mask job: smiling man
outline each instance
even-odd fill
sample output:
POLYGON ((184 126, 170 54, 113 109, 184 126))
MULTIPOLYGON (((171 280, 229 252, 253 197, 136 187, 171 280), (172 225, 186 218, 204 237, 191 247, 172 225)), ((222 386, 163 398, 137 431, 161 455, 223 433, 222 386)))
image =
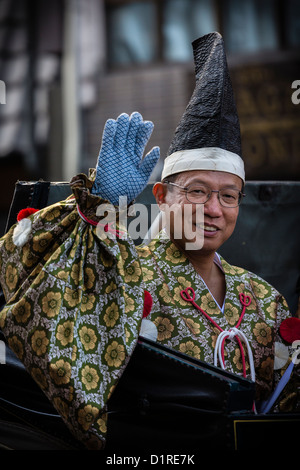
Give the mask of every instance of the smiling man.
MULTIPOLYGON (((9 344, 58 410, 76 437, 89 448, 101 448, 106 436, 106 405, 134 350, 140 334, 179 351, 255 381, 257 408, 269 398, 279 378, 284 361, 275 362, 276 344, 282 343, 279 333, 280 323, 290 315, 285 300, 272 286, 254 274, 239 267, 231 266, 218 253, 218 249, 233 233, 242 199, 245 177, 241 151, 239 122, 233 98, 222 38, 217 32, 193 42, 196 71, 195 90, 177 129, 164 164, 161 181, 155 184, 153 190, 158 205, 162 210, 175 205, 182 209, 180 217, 190 216, 190 224, 201 236, 199 247, 189 247, 190 237, 181 229, 182 236, 176 236, 177 219, 170 217, 170 222, 149 243, 136 247, 130 237, 122 238, 121 232, 115 229, 116 238, 110 238, 111 227, 107 227, 107 237, 99 238, 96 230, 102 219, 97 214, 100 207, 108 202, 117 206, 121 196, 131 202, 142 192, 159 157, 159 151, 156 146, 143 158, 144 150, 153 129, 153 124, 143 120, 139 113, 123 114, 106 122, 95 174, 91 179, 81 174, 71 180, 73 197, 28 216, 26 236, 21 240, 15 236, 21 226, 14 227, 0 240, 0 279, 7 303, 0 315, 0 325, 9 344), (37 349, 37 337, 43 347, 37 349)), ((297 387, 291 387, 279 401, 278 408, 292 409, 300 405, 297 387)))
MULTIPOLYGON (((242 157, 239 121, 234 101, 222 38, 217 32, 196 40, 193 44, 196 78, 195 90, 178 126, 162 171, 162 181, 154 185, 153 192, 159 207, 178 205, 184 208, 191 206, 192 214, 201 206, 203 213, 203 222, 196 224, 203 237, 201 249, 188 249, 185 234, 180 238, 175 236, 176 222, 171 222, 167 230, 163 229, 151 243, 138 249, 146 286, 153 299, 153 306, 147 318, 157 327, 157 341, 209 363, 214 364, 255 381, 257 408, 269 397, 279 379, 280 370, 275 360, 276 346, 282 342, 279 332, 280 323, 290 314, 285 299, 272 286, 256 275, 240 267, 231 266, 218 254, 218 250, 233 233, 244 194, 245 175, 242 157)), ((291 409, 299 403, 299 398, 294 388, 291 401, 285 396, 285 402, 291 409)))

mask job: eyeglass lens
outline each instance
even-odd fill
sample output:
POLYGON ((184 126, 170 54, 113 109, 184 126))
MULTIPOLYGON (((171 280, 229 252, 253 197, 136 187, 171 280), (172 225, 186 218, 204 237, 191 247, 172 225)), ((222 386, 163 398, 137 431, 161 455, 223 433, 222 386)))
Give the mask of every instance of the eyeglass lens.
MULTIPOLYGON (((210 197, 212 192, 215 192, 204 186, 192 186, 187 189, 187 198, 190 202, 195 203, 203 203, 207 202, 210 197)), ((234 207, 238 206, 241 200, 241 195, 240 191, 230 188, 225 188, 218 191, 219 195, 219 199, 222 205, 229 207, 234 207)))

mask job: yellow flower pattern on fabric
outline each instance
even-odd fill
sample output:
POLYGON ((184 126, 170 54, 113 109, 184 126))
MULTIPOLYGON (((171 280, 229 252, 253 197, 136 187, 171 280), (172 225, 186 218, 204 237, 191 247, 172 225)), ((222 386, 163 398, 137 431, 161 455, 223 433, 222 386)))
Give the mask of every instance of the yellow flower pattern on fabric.
POLYGON ((131 338, 131 334, 129 330, 125 327, 125 340, 126 344, 128 344, 131 338))
POLYGON ((201 305, 203 310, 209 315, 219 313, 219 310, 215 302, 210 293, 205 294, 207 295, 201 296, 201 305))
POLYGON ((24 347, 22 341, 15 335, 14 335, 9 338, 8 339, 8 344, 9 346, 14 352, 20 360, 23 360, 24 354, 24 347))
POLYGON ((70 257, 73 259, 77 258, 76 257, 76 252, 77 252, 80 241, 80 237, 78 233, 75 236, 74 244, 73 245, 70 251, 70 257))
POLYGON ((18 279, 18 272, 15 266, 9 264, 6 271, 6 282, 9 290, 12 291, 15 289, 18 279))
MULTIPOLYGON (((237 348, 236 350, 235 348, 235 353, 233 359, 233 361, 239 371, 242 371, 243 369, 242 357, 241 352, 239 348, 237 348)), ((246 366, 246 371, 249 370, 249 365, 246 359, 246 352, 244 351, 246 366)))
POLYGON ((159 294, 163 301, 164 302, 168 304, 169 303, 174 303, 174 301, 172 297, 171 293, 167 285, 165 283, 162 288, 161 290, 160 288, 159 294))
POLYGON ((78 415, 78 421, 84 430, 88 430, 91 425, 97 416, 99 412, 97 408, 93 406, 89 405, 88 405, 83 408, 84 409, 79 410, 78 415))
POLYGON ((96 369, 88 365, 86 365, 81 371, 81 376, 82 382, 87 390, 90 391, 90 390, 94 390, 98 387, 100 378, 98 373, 96 369))
POLYGON ((239 319, 241 311, 238 308, 231 304, 227 304, 226 306, 225 313, 226 318, 230 326, 232 326, 236 325, 239 319))
POLYGON ((132 263, 126 268, 125 269, 125 274, 124 279, 125 277, 125 282, 137 282, 137 281, 141 275, 142 272, 140 267, 138 261, 136 261, 132 263))
POLYGON ((174 329, 174 325, 171 323, 170 319, 161 317, 157 317, 154 321, 158 331, 158 341, 162 341, 171 337, 172 333, 174 329))
POLYGON ((104 416, 97 421, 99 427, 101 431, 105 433, 107 430, 107 414, 104 415, 104 416))
POLYGON ((264 285, 253 280, 252 283, 254 290, 255 293, 258 298, 263 298, 268 294, 268 290, 265 285, 264 285))
POLYGON ((78 286, 80 282, 81 274, 80 266, 77 262, 77 264, 73 264, 71 271, 71 277, 75 285, 78 286))
POLYGON ((69 273, 66 271, 60 271, 57 273, 57 277, 62 280, 67 281, 68 277, 69 277, 69 273))
POLYGON ((71 321, 67 321, 62 324, 58 325, 56 335, 56 337, 61 344, 63 346, 67 346, 68 344, 73 342, 73 335, 74 323, 71 321))
POLYGON ((85 351, 95 350, 97 339, 96 333, 93 329, 86 326, 83 326, 79 331, 79 336, 82 344, 83 344, 85 351))
POLYGON ((44 252, 47 247, 52 240, 53 238, 52 234, 50 232, 46 233, 44 232, 40 232, 42 233, 37 233, 37 234, 33 236, 33 250, 36 252, 44 252))
POLYGON ((46 294, 42 299, 42 309, 44 313, 45 313, 47 317, 51 318, 55 317, 58 313, 60 309, 62 298, 61 293, 52 291, 46 293, 46 294))
POLYGON ((114 302, 109 306, 107 307, 106 312, 104 316, 104 321, 107 327, 114 327, 119 317, 119 310, 118 305, 114 302))
POLYGON ((84 272, 85 280, 85 285, 87 289, 92 289, 94 285, 95 281, 95 276, 94 272, 91 268, 87 267, 84 272))
POLYGON ((36 262, 36 258, 32 252, 31 251, 29 246, 27 245, 26 244, 23 248, 21 256, 21 261, 23 265, 24 265, 28 268, 32 267, 36 262))
POLYGON ((64 299, 69 307, 74 307, 78 304, 80 295, 80 293, 78 290, 74 290, 67 287, 66 288, 64 298, 64 299))
POLYGON ((129 256, 127 250, 126 246, 121 244, 120 245, 120 252, 122 260, 127 260, 128 256, 129 256))
POLYGON ((60 415, 66 419, 68 418, 69 412, 69 405, 63 400, 59 397, 55 397, 53 401, 55 408, 59 411, 60 415))
POLYGON ((15 249, 15 245, 12 240, 11 238, 6 238, 4 241, 4 245, 6 250, 9 252, 13 252, 15 249))
POLYGON ((71 374, 71 367, 70 363, 65 361, 62 359, 52 364, 50 364, 50 374, 54 381, 57 385, 67 384, 70 380, 71 374))
POLYGON ((38 356, 45 355, 47 350, 47 347, 49 343, 49 340, 46 335, 45 331, 41 330, 36 330, 32 336, 31 341, 32 348, 38 356))
POLYGON ((113 341, 112 343, 108 345, 105 355, 105 358, 109 367, 119 367, 123 362, 125 358, 125 349, 123 345, 118 343, 117 341, 113 341))
POLYGON ((105 292, 108 294, 116 290, 117 286, 116 286, 115 282, 111 281, 109 285, 106 287, 105 292))
POLYGON ((81 309, 83 313, 88 312, 86 311, 91 311, 93 310, 95 305, 96 299, 95 295, 91 294, 84 294, 82 297, 81 305, 81 309))
POLYGON ((17 323, 26 323, 30 317, 32 313, 30 304, 23 298, 12 310, 12 314, 13 314, 15 318, 17 323))
POLYGON ((270 316, 270 317, 275 319, 276 318, 277 304, 275 301, 273 302, 271 302, 269 306, 268 306, 266 310, 270 316))
POLYGON ((48 221, 53 221, 53 220, 58 218, 60 214, 60 212, 59 207, 57 207, 53 206, 52 210, 48 211, 45 215, 45 220, 48 221))
POLYGON ((192 341, 188 341, 186 342, 182 342, 179 347, 179 350, 183 353, 191 356, 197 358, 195 359, 200 359, 200 348, 192 341))
MULTIPOLYGON (((150 254, 149 249, 148 247, 140 246, 139 249, 139 257, 142 258, 149 258, 150 254)), ((151 244, 150 242, 149 247, 151 244)))
POLYGON ((132 310, 133 312, 136 307, 135 308, 135 303, 132 297, 128 296, 125 292, 124 295, 126 311, 131 312, 132 310))
POLYGON ((142 268, 143 278, 146 281, 152 280, 154 275, 153 271, 150 270, 144 267, 142 268))
POLYGON ((196 337, 198 335, 200 334, 200 324, 197 322, 190 318, 186 318, 185 321, 185 322, 188 327, 196 337))
POLYGON ((183 277, 184 276, 179 276, 178 279, 179 284, 180 282, 180 286, 176 286, 174 289, 173 294, 174 292, 174 298, 176 302, 180 303, 180 305, 185 306, 187 305, 186 301, 182 299, 181 295, 181 291, 186 288, 190 286, 190 281, 183 277))
POLYGON ((272 339, 272 332, 270 327, 264 323, 262 322, 258 322, 254 327, 253 332, 258 342, 264 345, 267 345, 272 339))
POLYGON ((176 246, 172 244, 171 246, 167 248, 166 253, 166 259, 170 262, 174 264, 178 264, 183 262, 185 261, 185 257, 182 253, 176 246))

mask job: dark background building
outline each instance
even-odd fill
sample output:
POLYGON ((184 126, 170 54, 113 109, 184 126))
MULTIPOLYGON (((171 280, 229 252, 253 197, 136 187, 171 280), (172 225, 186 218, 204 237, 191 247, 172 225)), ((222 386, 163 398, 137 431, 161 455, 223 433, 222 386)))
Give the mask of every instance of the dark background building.
POLYGON ((78 171, 86 171, 95 165, 100 145, 103 126, 107 118, 116 117, 122 112, 140 111, 144 117, 156 123, 150 145, 160 145, 162 158, 152 176, 152 180, 159 179, 162 163, 174 131, 194 88, 194 74, 191 42, 199 36, 217 30, 223 35, 241 124, 243 152, 248 180, 300 180, 300 91, 300 15, 300 1, 294 0, 81 0, 0 0, 0 153, 0 227, 2 234, 16 180, 42 179, 50 181, 67 181, 78 171))

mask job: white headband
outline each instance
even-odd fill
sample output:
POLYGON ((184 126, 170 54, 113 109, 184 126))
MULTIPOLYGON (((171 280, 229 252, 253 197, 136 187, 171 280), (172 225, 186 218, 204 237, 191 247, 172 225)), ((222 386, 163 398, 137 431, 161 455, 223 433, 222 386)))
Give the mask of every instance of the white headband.
POLYGON ((241 157, 234 153, 218 147, 205 147, 205 148, 177 151, 166 157, 161 177, 162 180, 171 175, 174 174, 192 170, 206 170, 221 171, 234 174, 240 177, 245 183, 245 176, 244 163, 241 157))

